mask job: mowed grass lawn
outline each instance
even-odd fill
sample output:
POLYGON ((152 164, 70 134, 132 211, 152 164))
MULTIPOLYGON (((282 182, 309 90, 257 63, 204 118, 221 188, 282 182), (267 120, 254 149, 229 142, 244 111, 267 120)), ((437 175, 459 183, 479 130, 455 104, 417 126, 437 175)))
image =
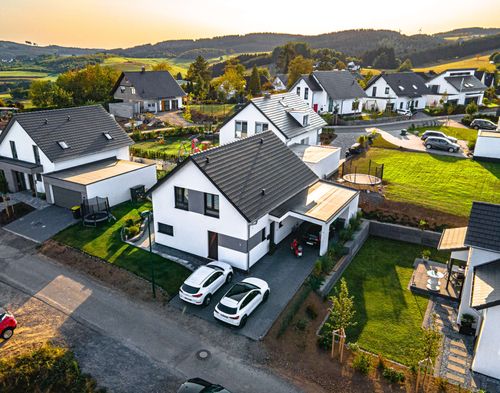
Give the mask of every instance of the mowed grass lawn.
POLYGON ((178 154, 182 144, 184 144, 189 151, 191 147, 191 143, 188 138, 184 137, 166 137, 164 144, 156 140, 153 140, 138 142, 133 145, 132 152, 139 149, 143 151, 146 150, 150 150, 159 152, 163 152, 169 154, 178 154))
MULTIPOLYGON (((421 336, 421 326, 428 302, 428 297, 415 295, 407 288, 412 276, 414 259, 420 256, 425 247, 376 237, 370 237, 363 246, 343 275, 347 282, 350 294, 354 297, 354 302, 356 313, 354 319, 358 324, 346 331, 348 342, 358 342, 360 347, 375 354, 381 354, 390 359, 406 364, 410 362, 410 350, 421 336)), ((437 250, 432 250, 434 254, 431 259, 444 261, 444 256, 437 254, 437 250)))
POLYGON ((417 130, 420 137, 426 130, 434 130, 442 132, 449 136, 455 137, 460 140, 469 141, 474 141, 477 139, 477 135, 478 131, 474 129, 446 126, 433 126, 429 127, 420 127, 416 128, 416 132, 417 130))
POLYGON ((171 295, 175 294, 182 283, 190 273, 187 269, 176 263, 123 242, 120 237, 120 230, 128 218, 138 219, 140 212, 151 208, 150 203, 143 204, 127 202, 112 209, 112 213, 116 217, 117 221, 102 224, 97 227, 83 227, 80 223, 70 227, 56 235, 54 239, 60 242, 84 251, 89 254, 100 258, 108 262, 128 270, 147 280, 151 280, 151 259, 154 263, 156 283, 171 295))
POLYGON ((444 63, 434 65, 426 67, 414 68, 413 71, 418 72, 426 72, 432 70, 438 73, 442 72, 448 69, 473 68, 480 68, 488 71, 489 72, 495 72, 495 65, 489 62, 489 55, 484 55, 482 56, 476 56, 472 57, 444 63))
POLYGON ((406 152, 390 149, 372 148, 365 154, 355 159, 354 165, 361 167, 367 167, 370 159, 380 164, 384 164, 384 181, 387 182, 386 197, 391 200, 410 203, 452 214, 459 216, 468 216, 473 201, 482 201, 494 203, 500 203, 500 163, 478 162, 473 160, 434 154, 411 152, 406 152))
POLYGON ((226 116, 231 115, 233 111, 235 106, 234 104, 217 104, 203 105, 195 104, 190 106, 191 110, 207 115, 218 116, 226 116))

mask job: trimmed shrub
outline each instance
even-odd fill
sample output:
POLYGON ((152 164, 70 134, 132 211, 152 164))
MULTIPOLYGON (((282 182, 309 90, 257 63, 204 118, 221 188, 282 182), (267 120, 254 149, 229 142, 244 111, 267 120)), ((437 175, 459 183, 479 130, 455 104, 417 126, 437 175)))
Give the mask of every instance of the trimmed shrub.
POLYGON ((391 367, 388 367, 384 369, 382 374, 384 378, 388 380, 392 383, 400 383, 404 382, 405 378, 405 377, 404 373, 397 370, 391 367))
POLYGON ((138 225, 134 225, 127 228, 128 230, 128 237, 131 238, 135 237, 140 231, 140 229, 138 225))
POLYGON ((361 351, 357 352, 354 358, 352 365, 354 369, 365 375, 369 373, 372 367, 371 355, 361 351))

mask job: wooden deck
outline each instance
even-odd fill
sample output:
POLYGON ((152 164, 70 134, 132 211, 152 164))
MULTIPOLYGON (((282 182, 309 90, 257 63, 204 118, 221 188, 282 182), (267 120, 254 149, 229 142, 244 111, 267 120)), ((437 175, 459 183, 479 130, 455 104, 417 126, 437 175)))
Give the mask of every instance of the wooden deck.
POLYGON ((459 301, 461 286, 455 285, 453 278, 449 284, 448 289, 446 289, 447 277, 447 266, 444 264, 432 261, 424 261, 418 258, 415 261, 413 274, 409 284, 409 289, 413 292, 419 294, 439 297, 454 301, 459 301), (427 275, 427 270, 436 269, 445 275, 440 281, 440 291, 433 291, 427 288, 427 282, 429 278, 427 275))

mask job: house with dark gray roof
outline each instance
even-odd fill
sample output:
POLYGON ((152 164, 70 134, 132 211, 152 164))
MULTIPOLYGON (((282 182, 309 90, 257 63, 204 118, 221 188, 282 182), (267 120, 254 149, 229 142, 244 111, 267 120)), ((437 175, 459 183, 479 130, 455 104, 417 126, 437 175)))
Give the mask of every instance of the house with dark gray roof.
POLYGON ((278 73, 273 80, 272 85, 273 83, 274 90, 279 91, 283 91, 287 90, 288 80, 288 75, 283 73, 278 73))
POLYGON ((356 75, 347 70, 334 70, 332 71, 315 71, 308 75, 302 75, 294 84, 290 89, 290 92, 294 92, 306 102, 315 112, 324 113, 335 113, 341 115, 351 115, 361 113, 366 94, 359 84, 356 75))
MULTIPOLYGON (((468 227, 459 229, 461 236, 456 236, 452 242, 447 244, 452 251, 451 257, 465 262, 465 278, 461 292, 458 323, 464 314, 471 314, 475 317, 476 337, 475 351, 471 369, 475 372, 495 378, 500 379, 500 328, 500 204, 496 204, 481 202, 474 202, 470 214, 468 227)), ((457 229, 447 229, 443 232, 442 239, 453 239, 449 234, 457 229)))
POLYGON ((428 101, 428 105, 438 105, 441 103, 448 103, 456 105, 467 105, 471 102, 475 102, 477 105, 481 105, 484 97, 484 92, 488 87, 475 76, 476 69, 450 69, 440 73, 425 82, 431 91, 428 101))
POLYGON ((141 71, 131 72, 122 72, 113 89, 113 97, 122 103, 110 105, 110 112, 117 116, 130 118, 138 114, 148 112, 156 113, 166 111, 173 111, 183 108, 183 98, 186 94, 179 84, 168 71, 146 71, 144 67, 141 71))
POLYGON ((14 114, 4 131, 0 135, 0 169, 7 180, 10 192, 24 192, 36 195, 45 194, 48 202, 65 207, 71 207, 80 204, 83 198, 108 197, 111 205, 130 199, 130 188, 141 183, 150 188, 156 181, 154 167, 129 162, 129 147, 133 142, 107 111, 100 105, 38 111, 14 114))
POLYGON ((151 189, 154 212, 155 243, 207 258, 228 262, 236 268, 246 271, 275 246, 286 238, 294 228, 304 222, 312 223, 322 236, 319 254, 323 255, 327 250, 330 224, 340 219, 347 223, 350 217, 356 214, 358 205, 358 191, 319 179, 312 170, 270 130, 234 141, 190 156, 151 189))
POLYGON ((408 110, 423 110, 426 106, 430 90, 421 75, 411 71, 406 72, 382 73, 372 78, 368 83, 365 89, 367 95, 365 107, 367 110, 388 111, 398 111, 405 114, 408 110))

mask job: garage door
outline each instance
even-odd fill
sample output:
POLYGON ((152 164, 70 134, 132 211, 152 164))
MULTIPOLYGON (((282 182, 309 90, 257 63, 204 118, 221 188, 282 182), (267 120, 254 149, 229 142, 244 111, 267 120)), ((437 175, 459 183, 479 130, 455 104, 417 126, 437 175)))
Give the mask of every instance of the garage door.
POLYGON ((70 208, 77 205, 80 205, 82 200, 82 196, 80 192, 67 189, 55 186, 52 186, 52 190, 54 202, 55 205, 67 208, 70 208))

